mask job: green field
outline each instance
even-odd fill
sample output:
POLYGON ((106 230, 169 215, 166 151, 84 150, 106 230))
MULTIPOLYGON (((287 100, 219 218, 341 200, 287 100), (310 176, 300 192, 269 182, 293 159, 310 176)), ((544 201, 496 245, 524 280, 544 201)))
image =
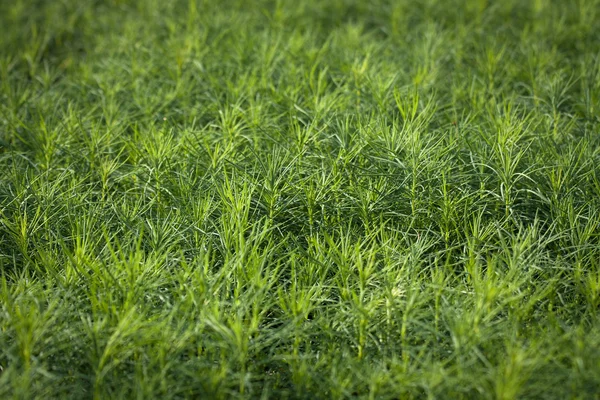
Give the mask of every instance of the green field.
POLYGON ((600 1, 362 0, 0 0, 0 399, 599 399, 600 383, 600 1))

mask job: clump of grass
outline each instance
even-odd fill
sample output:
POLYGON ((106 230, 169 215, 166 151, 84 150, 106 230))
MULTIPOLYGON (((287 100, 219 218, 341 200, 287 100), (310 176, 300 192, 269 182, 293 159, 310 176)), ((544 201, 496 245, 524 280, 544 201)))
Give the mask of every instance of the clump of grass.
POLYGON ((600 266, 599 215, 600 41, 593 28, 600 12, 599 1, 560 2, 404 1, 220 1, 46 1, 20 0, 0 4, 0 172, 0 398, 498 398, 590 398, 600 391, 600 266))

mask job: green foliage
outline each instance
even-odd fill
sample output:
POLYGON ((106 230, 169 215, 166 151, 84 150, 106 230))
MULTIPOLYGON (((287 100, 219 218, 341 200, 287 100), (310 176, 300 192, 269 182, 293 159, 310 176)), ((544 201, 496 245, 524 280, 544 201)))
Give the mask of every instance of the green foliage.
POLYGON ((0 2, 0 270, 0 398, 299 398, 411 399, 416 398, 593 398, 600 390, 600 39, 597 33, 600 1, 373 0, 252 0, 82 0, 0 2))

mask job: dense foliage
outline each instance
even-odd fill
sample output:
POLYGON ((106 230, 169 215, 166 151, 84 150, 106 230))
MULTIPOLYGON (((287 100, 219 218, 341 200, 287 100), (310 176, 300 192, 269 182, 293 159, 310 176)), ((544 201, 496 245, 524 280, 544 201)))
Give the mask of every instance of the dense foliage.
POLYGON ((0 2, 0 392, 0 398, 354 398, 375 399, 444 398, 591 398, 600 392, 600 1, 373 0, 206 0, 15 0, 0 2))

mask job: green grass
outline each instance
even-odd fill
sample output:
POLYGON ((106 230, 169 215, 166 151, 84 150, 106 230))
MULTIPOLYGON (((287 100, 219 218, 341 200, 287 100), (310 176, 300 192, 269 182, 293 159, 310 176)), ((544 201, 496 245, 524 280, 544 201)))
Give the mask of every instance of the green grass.
POLYGON ((0 6, 0 398, 140 399, 144 398, 443 399, 594 399, 600 389, 600 1, 360 0, 177 0, 1 0, 0 6))

